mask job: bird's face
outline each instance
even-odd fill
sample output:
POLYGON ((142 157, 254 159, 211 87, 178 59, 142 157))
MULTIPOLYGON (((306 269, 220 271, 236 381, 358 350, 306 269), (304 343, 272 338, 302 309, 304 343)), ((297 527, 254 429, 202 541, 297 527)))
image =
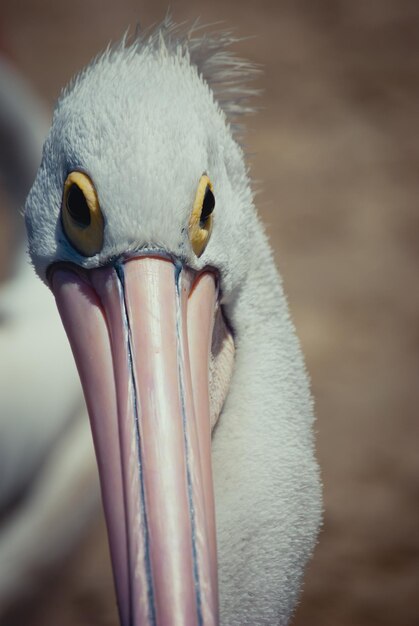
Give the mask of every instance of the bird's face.
POLYGON ((224 115, 214 101, 212 93, 187 58, 163 54, 105 56, 78 78, 70 90, 64 93, 57 105, 51 129, 45 144, 41 166, 27 201, 25 210, 31 256, 38 274, 45 280, 48 268, 56 261, 70 261, 87 268, 105 265, 122 255, 152 247, 170 254, 198 270, 210 265, 217 268, 222 283, 224 300, 228 301, 245 276, 251 259, 254 216, 252 197, 242 152, 232 137, 224 115), (63 229, 62 204, 66 179, 71 172, 82 172, 88 176, 97 196, 104 222, 103 243, 89 254, 80 254, 63 229), (189 229, 191 214, 202 177, 207 174, 215 197, 212 233, 204 248, 196 254, 189 229))
POLYGON ((211 467, 211 429, 218 418, 227 393, 233 366, 234 346, 232 332, 223 312, 223 304, 231 303, 251 261, 253 206, 242 155, 209 89, 184 54, 169 54, 163 47, 158 53, 121 50, 104 56, 80 76, 58 104, 40 168, 26 205, 30 250, 35 267, 54 292, 80 373, 89 412, 97 455, 122 624, 216 624, 218 620, 215 521, 211 467))

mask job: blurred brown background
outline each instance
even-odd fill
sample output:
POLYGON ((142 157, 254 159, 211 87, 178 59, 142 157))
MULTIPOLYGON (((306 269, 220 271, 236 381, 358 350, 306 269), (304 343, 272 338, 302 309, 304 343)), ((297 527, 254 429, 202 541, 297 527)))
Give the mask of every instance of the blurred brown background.
MULTIPOLYGON (((200 17, 205 22, 223 21, 224 26, 236 26, 238 35, 256 35, 236 45, 236 51, 266 68, 258 84, 264 89, 259 116, 248 119, 247 149, 251 156, 251 169, 260 191, 257 204, 271 236, 311 375, 317 408, 318 454, 324 481, 325 509, 324 528, 306 578, 303 596, 293 626, 417 626, 419 622, 419 426, 418 415, 419 295, 417 269, 419 253, 419 139, 419 2, 404 0, 261 0, 205 1, 175 0, 170 3, 175 21, 200 17)), ((139 20, 146 26, 164 17, 168 0, 83 0, 1 0, 0 16, 3 42, 18 66, 50 106, 69 77, 112 39, 139 20)), ((103 521, 98 518, 73 556, 25 604, 12 608, 6 626, 116 625, 114 598, 103 521)))

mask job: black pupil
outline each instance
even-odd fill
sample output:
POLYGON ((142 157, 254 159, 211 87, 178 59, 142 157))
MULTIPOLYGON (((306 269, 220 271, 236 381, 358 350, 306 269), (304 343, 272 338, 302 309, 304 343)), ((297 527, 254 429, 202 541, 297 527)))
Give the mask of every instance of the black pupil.
POLYGON ((214 210, 215 204, 215 198, 213 193, 208 185, 207 186, 205 192, 201 214, 200 219, 200 226, 203 227, 208 218, 214 210))
POLYGON ((66 203, 68 211, 73 220, 83 227, 88 227, 91 222, 90 211, 85 197, 81 189, 76 184, 72 184, 69 190, 66 203))

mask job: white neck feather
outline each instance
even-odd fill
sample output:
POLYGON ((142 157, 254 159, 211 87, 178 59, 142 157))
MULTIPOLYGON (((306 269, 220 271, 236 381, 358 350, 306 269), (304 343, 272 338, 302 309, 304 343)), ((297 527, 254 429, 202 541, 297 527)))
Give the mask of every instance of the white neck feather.
POLYGON ((318 471, 313 451, 312 428, 313 417, 311 396, 300 350, 289 315, 279 276, 273 262, 265 236, 261 232, 256 241, 258 253, 233 309, 228 312, 236 332, 236 360, 231 389, 213 438, 213 457, 217 513, 217 523, 222 624, 226 626, 249 624, 287 624, 297 600, 304 566, 313 549, 321 515, 321 501, 318 471))

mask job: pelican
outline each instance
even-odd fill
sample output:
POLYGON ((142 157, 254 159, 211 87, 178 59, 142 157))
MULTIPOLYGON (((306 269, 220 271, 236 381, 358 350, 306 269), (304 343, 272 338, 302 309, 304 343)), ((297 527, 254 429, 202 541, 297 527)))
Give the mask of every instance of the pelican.
POLYGON ((313 448, 313 407, 304 362, 269 245, 254 206, 250 180, 233 120, 247 110, 245 81, 252 68, 230 55, 228 48, 234 39, 229 34, 197 36, 167 21, 153 31, 109 48, 76 76, 58 100, 39 170, 26 202, 25 213, 31 259, 38 275, 52 290, 75 357, 88 408, 98 464, 120 620, 122 626, 185 626, 288 624, 297 601, 304 567, 316 541, 321 511, 319 475, 313 448))

